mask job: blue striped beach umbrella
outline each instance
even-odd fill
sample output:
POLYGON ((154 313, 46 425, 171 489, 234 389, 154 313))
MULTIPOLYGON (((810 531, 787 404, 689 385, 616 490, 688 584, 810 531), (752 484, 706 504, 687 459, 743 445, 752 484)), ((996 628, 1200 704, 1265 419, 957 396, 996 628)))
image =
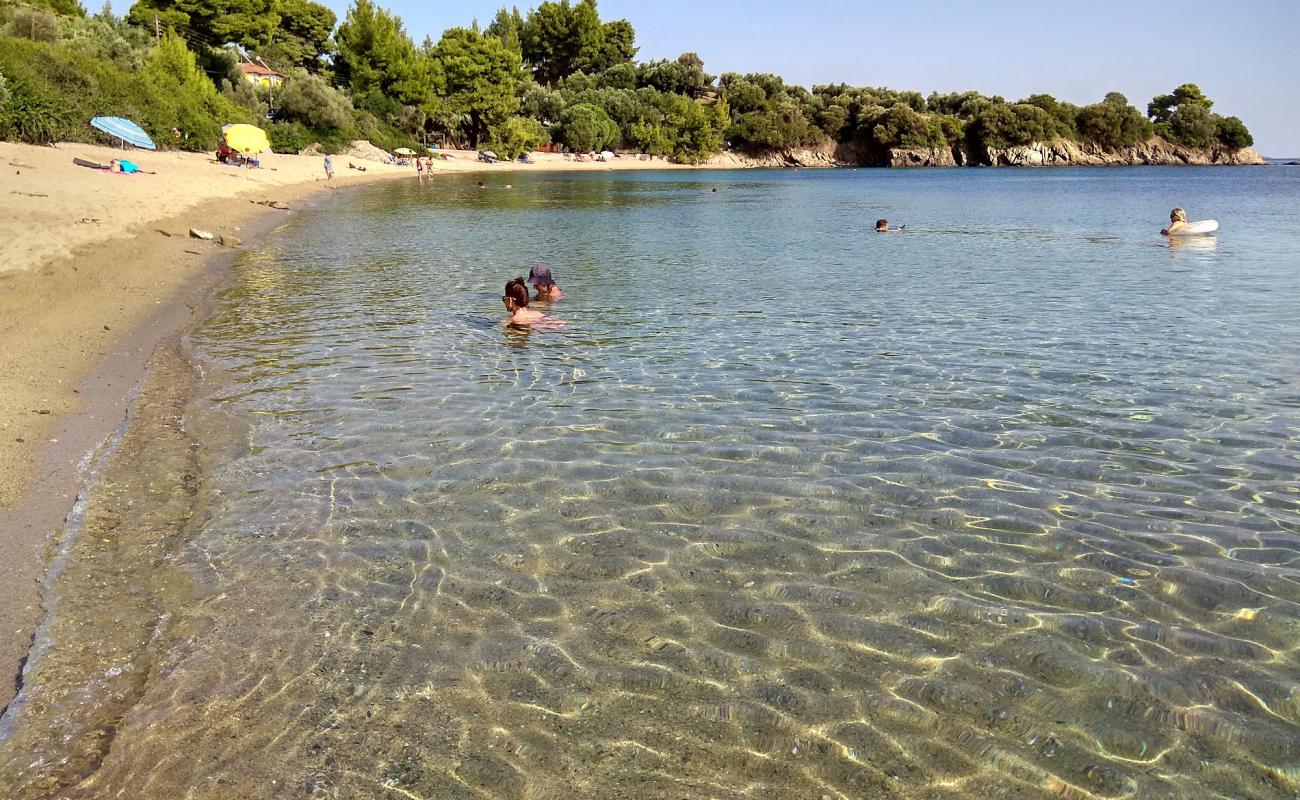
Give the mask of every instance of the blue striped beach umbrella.
POLYGON ((141 149, 156 150, 156 145, 144 130, 135 123, 127 119, 119 117, 97 116, 92 119, 90 124, 97 129, 141 149))

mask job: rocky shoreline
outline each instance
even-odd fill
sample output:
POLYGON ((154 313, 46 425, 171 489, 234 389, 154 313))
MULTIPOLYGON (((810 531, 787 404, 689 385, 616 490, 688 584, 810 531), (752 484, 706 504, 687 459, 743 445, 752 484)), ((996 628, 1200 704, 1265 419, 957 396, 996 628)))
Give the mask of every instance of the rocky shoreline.
POLYGON ((1191 148, 1172 144, 1158 137, 1129 147, 1109 150, 1097 145, 1059 139, 1003 149, 983 148, 971 149, 962 144, 949 148, 896 148, 873 152, 851 143, 829 143, 820 147, 769 151, 758 153, 727 152, 710 161, 710 166, 761 167, 880 167, 898 168, 988 166, 998 167, 1109 166, 1162 165, 1168 166, 1263 165, 1267 163, 1255 149, 1191 148))

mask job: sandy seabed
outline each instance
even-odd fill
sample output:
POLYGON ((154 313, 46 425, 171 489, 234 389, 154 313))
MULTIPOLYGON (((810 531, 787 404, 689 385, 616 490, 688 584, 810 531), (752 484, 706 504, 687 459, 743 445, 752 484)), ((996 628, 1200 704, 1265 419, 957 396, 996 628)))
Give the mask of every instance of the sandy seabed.
MULTIPOLYGON (((123 419, 129 401, 157 344, 184 327, 221 274, 220 263, 235 250, 189 236, 191 227, 243 241, 273 228, 281 218, 325 191, 383 179, 417 179, 416 170, 336 154, 334 179, 325 181, 322 157, 266 154, 257 170, 220 165, 207 153, 125 151, 80 143, 47 147, 0 142, 0 710, 12 698, 15 687, 6 677, 19 671, 41 611, 38 580, 45 566, 47 544, 70 510, 81 484, 81 465, 123 419), (74 159, 102 164, 126 156, 151 174, 123 175, 79 166, 74 159)), ((431 180, 450 172, 526 172, 691 169, 659 159, 620 158, 607 162, 576 162, 555 154, 534 154, 533 163, 481 164, 471 151, 446 151, 452 159, 434 159, 431 180)))

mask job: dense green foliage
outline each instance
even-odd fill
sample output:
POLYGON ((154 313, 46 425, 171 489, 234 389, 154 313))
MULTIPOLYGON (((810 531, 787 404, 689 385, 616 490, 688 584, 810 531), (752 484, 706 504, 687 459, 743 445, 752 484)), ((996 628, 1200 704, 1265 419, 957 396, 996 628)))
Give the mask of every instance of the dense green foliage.
POLYGON ((107 59, 87 54, 67 45, 0 37, 0 74, 5 75, 8 98, 0 107, 0 136, 40 143, 62 140, 108 140, 86 124, 94 115, 121 115, 133 119, 162 144, 172 141, 171 130, 177 126, 190 135, 186 146, 205 149, 215 147, 221 124, 249 119, 246 112, 221 95, 181 39, 166 35, 148 53, 138 71, 125 71, 107 59))
POLYGON ((1192 147, 1205 148, 1219 145, 1233 150, 1253 145, 1253 139, 1239 118, 1231 117, 1225 118, 1211 112, 1213 103, 1196 84, 1187 83, 1177 87, 1172 93, 1155 97, 1148 105, 1148 115, 1154 123, 1156 133, 1173 143, 1192 147))
POLYGON ((358 137, 386 148, 434 143, 490 148, 509 158, 551 141, 577 151, 628 149, 694 163, 728 147, 758 151, 848 145, 866 161, 880 161, 894 148, 953 149, 978 164, 993 151, 1061 138, 1111 150, 1132 146, 1157 135, 1185 147, 1241 149, 1254 141, 1240 118, 1215 115, 1212 101, 1193 83, 1153 98, 1144 115, 1119 92, 1082 107, 1040 93, 1015 101, 971 91, 933 94, 834 84, 805 89, 765 73, 710 75, 697 53, 636 64, 635 30, 627 20, 602 21, 595 0, 547 0, 530 12, 501 8, 487 27, 456 27, 416 45, 397 16, 368 0, 355 0, 338 26, 333 12, 314 0, 136 0, 124 22, 106 10, 89 18, 75 0, 41 0, 43 6, 0 6, 0 134, 34 141, 96 137, 84 127, 90 113, 120 113, 161 135, 177 127, 189 135, 183 146, 208 147, 224 122, 246 119, 265 125, 276 149, 299 149, 315 142, 332 151, 358 137), (255 49, 258 59, 285 74, 284 84, 269 89, 245 81, 233 46, 255 49))

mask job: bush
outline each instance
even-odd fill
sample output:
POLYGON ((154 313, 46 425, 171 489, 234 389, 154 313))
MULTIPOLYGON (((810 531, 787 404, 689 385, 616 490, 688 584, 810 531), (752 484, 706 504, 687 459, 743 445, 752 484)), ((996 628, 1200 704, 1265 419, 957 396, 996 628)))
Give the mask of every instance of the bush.
POLYGON ((493 129, 487 143, 487 149, 494 151, 503 159, 512 160, 525 153, 532 152, 546 140, 547 136, 541 124, 533 119, 516 116, 512 116, 502 124, 493 129))
POLYGON ((92 17, 76 17, 66 18, 61 21, 62 37, 67 45, 86 55, 107 60, 123 70, 136 71, 142 67, 145 59, 154 42, 151 34, 139 28, 104 15, 92 17))
POLYGON ((561 116, 560 129, 560 140, 576 152, 589 152, 598 150, 615 143, 619 137, 619 129, 607 113, 599 107, 585 103, 579 103, 564 110, 561 116))
POLYGON ((20 38, 26 38, 34 41, 55 42, 60 38, 59 18, 45 9, 26 6, 18 6, 9 10, 7 22, 0 31, 5 35, 20 38))
POLYGON ((286 122, 298 122, 310 128, 324 129, 333 128, 342 129, 351 127, 354 107, 345 95, 318 77, 304 73, 293 75, 284 83, 279 95, 279 107, 277 119, 286 122))
POLYGON ((214 148, 223 123, 249 120, 249 114, 220 95, 180 39, 166 36, 160 45, 151 51, 140 73, 127 72, 108 60, 81 53, 67 45, 0 37, 0 71, 7 76, 10 99, 4 108, 4 127, 10 136, 29 142, 76 141, 105 142, 109 139, 89 126, 90 118, 97 115, 119 115, 134 120, 159 143, 172 142, 171 129, 177 127, 187 134, 184 147, 195 149, 214 148))
POLYGON ((241 76, 223 80, 221 93, 228 100, 246 111, 253 117, 257 119, 265 118, 268 113, 268 108, 255 86, 241 76))
POLYGON ((296 122, 275 122, 267 125, 267 131, 273 152, 282 153, 297 153, 318 141, 317 137, 304 126, 296 122))

